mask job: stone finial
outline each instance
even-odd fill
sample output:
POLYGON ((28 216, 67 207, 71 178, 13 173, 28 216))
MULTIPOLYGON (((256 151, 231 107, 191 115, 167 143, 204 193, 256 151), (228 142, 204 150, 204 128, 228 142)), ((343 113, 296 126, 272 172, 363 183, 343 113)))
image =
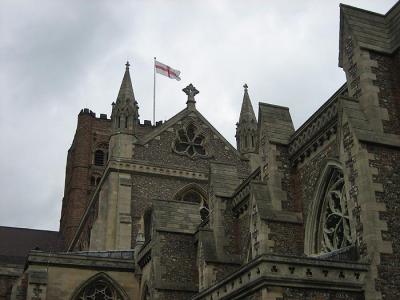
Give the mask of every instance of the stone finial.
POLYGON ((246 92, 248 89, 248 85, 245 83, 243 86, 246 92))
POLYGON ((130 65, 129 61, 127 61, 125 65, 127 70, 129 69, 130 65))
POLYGON ((192 85, 194 84, 190 84, 182 90, 188 97, 187 103, 187 107, 190 109, 194 109, 195 108, 195 104, 196 102, 194 97, 200 92, 192 85))

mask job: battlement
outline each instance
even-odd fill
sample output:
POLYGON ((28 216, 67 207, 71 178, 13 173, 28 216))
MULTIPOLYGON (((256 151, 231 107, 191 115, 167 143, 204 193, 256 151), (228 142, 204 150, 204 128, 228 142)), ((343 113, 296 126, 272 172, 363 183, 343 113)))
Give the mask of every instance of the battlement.
POLYGON ((163 123, 163 121, 162 120, 158 121, 157 120, 154 126, 151 121, 152 120, 144 120, 142 124, 140 121, 141 120, 138 120, 138 124, 142 127, 157 127, 162 125, 163 123))
POLYGON ((84 108, 79 112, 78 116, 87 115, 88 115, 97 119, 108 120, 112 120, 107 117, 107 114, 100 113, 99 117, 96 117, 96 113, 91 110, 88 108, 84 108))

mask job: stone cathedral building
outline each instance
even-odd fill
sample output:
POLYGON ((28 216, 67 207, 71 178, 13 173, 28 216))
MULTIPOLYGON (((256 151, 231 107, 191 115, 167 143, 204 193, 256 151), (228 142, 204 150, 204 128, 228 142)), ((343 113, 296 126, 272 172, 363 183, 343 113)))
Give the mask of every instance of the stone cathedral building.
POLYGON ((251 92, 245 84, 242 105, 236 131, 237 148, 233 147, 204 117, 196 108, 196 88, 191 84, 185 87, 186 107, 164 123, 141 122, 128 63, 116 101, 112 103, 111 119, 84 108, 79 114, 75 137, 68 151, 64 194, 59 233, 34 230, 0 227, 0 299, 137 300, 215 300, 220 299, 285 300, 312 299, 381 300, 400 299, 400 2, 384 15, 344 5, 340 9, 339 67, 345 72, 347 81, 296 131, 288 108, 260 102, 256 116, 250 100, 251 92))

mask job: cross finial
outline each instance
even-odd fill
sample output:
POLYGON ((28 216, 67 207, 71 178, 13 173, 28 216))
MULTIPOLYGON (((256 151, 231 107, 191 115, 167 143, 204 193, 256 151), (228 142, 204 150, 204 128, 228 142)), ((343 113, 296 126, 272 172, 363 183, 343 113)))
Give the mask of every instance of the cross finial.
POLYGON ((190 108, 194 108, 196 102, 194 97, 200 92, 192 85, 194 84, 190 84, 182 90, 188 97, 187 104, 189 109, 190 108))
POLYGON ((125 65, 127 70, 128 68, 129 70, 130 65, 129 61, 127 61, 125 65))
POLYGON ((248 89, 248 85, 245 83, 243 86, 246 92, 248 89))

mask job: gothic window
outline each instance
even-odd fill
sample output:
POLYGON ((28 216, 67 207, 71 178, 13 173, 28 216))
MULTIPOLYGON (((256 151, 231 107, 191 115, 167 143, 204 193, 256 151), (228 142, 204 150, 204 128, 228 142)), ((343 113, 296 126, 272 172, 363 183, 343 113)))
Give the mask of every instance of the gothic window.
POLYGON ((323 201, 323 209, 321 215, 321 235, 320 239, 321 247, 321 252, 330 252, 351 245, 352 242, 346 194, 344 188, 344 181, 343 174, 339 169, 334 169, 327 185, 323 201))
POLYGON ((190 158, 199 157, 206 157, 205 140, 205 136, 199 131, 195 125, 190 124, 183 128, 182 128, 177 131, 177 137, 173 145, 174 151, 179 154, 189 156, 190 158))
POLYGON ((94 164, 97 166, 104 166, 105 162, 105 153, 101 150, 97 150, 95 151, 94 160, 94 164))
POLYGON ((175 197, 176 200, 181 201, 190 202, 199 204, 199 212, 202 220, 204 220, 208 218, 209 213, 209 209, 207 201, 205 196, 205 192, 201 190, 203 189, 202 188, 195 184, 190 184, 177 193, 175 197))
POLYGON ((87 282, 82 285, 84 286, 80 288, 72 299, 77 300, 122 300, 127 299, 126 295, 120 288, 116 288, 116 285, 112 284, 113 280, 105 274, 98 274, 91 279, 87 282))
POLYGON ((314 198, 310 205, 309 212, 307 218, 305 237, 305 253, 311 255, 327 253, 335 251, 343 248, 352 245, 353 241, 348 206, 348 202, 345 190, 345 186, 344 175, 338 162, 332 161, 325 168, 319 180, 314 198))
POLYGON ((91 176, 91 184, 93 187, 96 183, 96 180, 94 176, 91 176))
POLYGON ((193 190, 190 190, 183 194, 183 195, 181 200, 184 201, 189 202, 200 203, 202 199, 202 196, 198 192, 193 190))

